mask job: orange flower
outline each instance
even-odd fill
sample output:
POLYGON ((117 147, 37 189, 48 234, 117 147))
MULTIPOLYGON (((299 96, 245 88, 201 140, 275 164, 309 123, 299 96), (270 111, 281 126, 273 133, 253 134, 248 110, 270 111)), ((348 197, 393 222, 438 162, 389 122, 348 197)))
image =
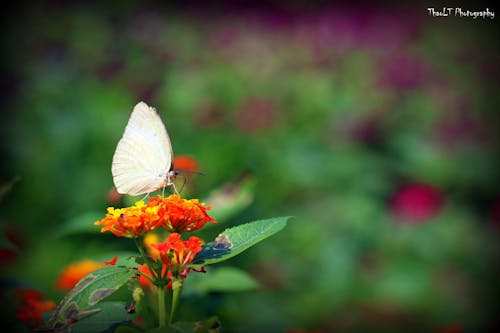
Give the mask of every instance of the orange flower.
POLYGON ((147 204, 142 201, 138 201, 134 206, 125 208, 117 209, 109 207, 108 212, 105 218, 94 223, 97 225, 102 225, 101 232, 109 231, 120 237, 137 237, 142 235, 159 227, 163 227, 171 232, 180 232, 193 231, 202 227, 208 222, 215 222, 215 220, 206 213, 211 207, 207 207, 197 199, 182 199, 177 195, 171 195, 165 199, 161 196, 151 198, 147 204))
POLYGON ((43 300, 41 293, 35 290, 29 289, 22 289, 17 291, 17 294, 20 300, 20 304, 17 309, 17 313, 16 315, 18 319, 26 323, 30 327, 35 327, 41 324, 42 313, 54 310, 56 307, 56 303, 51 300, 43 300))
POLYGON ((63 269, 56 284, 56 288, 59 290, 71 290, 78 282, 82 278, 93 271, 97 269, 102 267, 102 264, 95 261, 86 259, 71 264, 63 269))
POLYGON ((158 206, 147 205, 142 201, 137 201, 134 206, 116 209, 112 207, 108 207, 106 217, 99 221, 95 222, 96 225, 102 225, 101 232, 109 231, 119 237, 137 237, 159 227, 162 222, 158 214, 158 206))
POLYGON ((180 198, 178 195, 171 195, 166 198, 160 197, 152 198, 148 205, 159 207, 158 214, 162 220, 162 226, 170 232, 187 232, 196 230, 201 228, 208 222, 215 222, 215 220, 206 213, 212 207, 206 206, 197 199, 191 199, 189 200, 180 198))
POLYGON ((171 233, 164 242, 152 246, 158 249, 162 262, 167 265, 167 269, 172 272, 176 276, 180 275, 182 276, 188 264, 192 262, 196 254, 202 250, 202 241, 199 237, 192 236, 186 241, 181 240, 179 233, 171 233))

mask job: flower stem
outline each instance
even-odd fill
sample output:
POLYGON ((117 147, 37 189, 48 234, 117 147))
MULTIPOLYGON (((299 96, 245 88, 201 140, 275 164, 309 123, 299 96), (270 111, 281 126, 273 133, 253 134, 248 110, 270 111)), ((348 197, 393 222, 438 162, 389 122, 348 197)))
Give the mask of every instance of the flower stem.
POLYGON ((166 318, 165 299, 165 292, 163 287, 159 287, 157 288, 158 302, 158 309, 159 327, 164 327, 166 324, 166 318))
POLYGON ((147 257, 144 250, 142 242, 142 238, 134 238, 135 244, 139 251, 142 258, 144 259, 145 263, 147 263, 147 257))
POLYGON ((173 293, 172 298, 172 303, 170 315, 169 320, 169 324, 172 324, 174 321, 176 310, 178 306, 181 292, 182 290, 183 281, 182 278, 178 278, 180 279, 173 279, 172 282, 172 289, 173 293))

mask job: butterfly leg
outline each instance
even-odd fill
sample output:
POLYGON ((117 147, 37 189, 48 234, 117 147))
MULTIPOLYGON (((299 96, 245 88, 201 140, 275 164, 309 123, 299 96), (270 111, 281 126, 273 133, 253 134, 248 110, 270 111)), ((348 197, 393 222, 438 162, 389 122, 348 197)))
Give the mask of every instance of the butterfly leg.
POLYGON ((180 195, 178 191, 174 182, 172 182, 172 184, 174 191, 176 195, 180 195))

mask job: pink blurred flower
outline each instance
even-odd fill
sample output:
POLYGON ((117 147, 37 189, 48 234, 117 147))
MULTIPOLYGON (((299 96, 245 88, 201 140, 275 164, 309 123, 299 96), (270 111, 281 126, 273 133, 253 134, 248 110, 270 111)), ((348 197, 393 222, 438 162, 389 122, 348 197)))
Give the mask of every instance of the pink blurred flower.
POLYGON ((381 71, 381 76, 379 80, 379 83, 382 88, 409 90, 421 87, 426 81, 430 80, 431 71, 429 67, 422 58, 402 52, 394 52, 394 53, 381 59, 380 65, 381 71))
POLYGON ((443 203, 443 195, 440 190, 428 184, 412 183, 406 185, 395 193, 392 198, 390 204, 392 212, 399 218, 404 221, 412 223, 416 223, 423 222, 433 217, 441 210, 443 203))

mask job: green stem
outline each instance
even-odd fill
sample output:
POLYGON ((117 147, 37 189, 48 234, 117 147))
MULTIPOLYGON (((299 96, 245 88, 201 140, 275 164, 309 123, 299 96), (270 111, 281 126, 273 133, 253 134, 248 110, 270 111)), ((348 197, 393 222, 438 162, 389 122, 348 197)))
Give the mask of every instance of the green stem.
POLYGON ((159 287, 157 288, 158 300, 158 309, 159 327, 162 327, 166 325, 166 318, 165 299, 165 294, 164 287, 159 287))
POLYGON ((183 281, 180 277, 179 279, 173 279, 172 282, 172 289, 173 293, 172 298, 172 303, 170 315, 169 320, 169 324, 172 324, 174 321, 176 310, 178 306, 181 292, 182 290, 183 281))
POLYGON ((134 239, 136 246, 138 249, 142 258, 144 259, 145 263, 147 263, 147 257, 144 250, 142 239, 142 237, 136 237, 138 238, 134 238, 134 239))
MULTIPOLYGON (((157 288, 158 302, 158 313, 159 327, 162 327, 166 325, 166 315, 165 300, 165 296, 164 285, 160 283, 160 285, 156 284, 157 288)), ((159 277, 157 272, 151 268, 151 262, 149 258, 146 254, 144 249, 142 237, 134 238, 135 243, 140 253, 140 254, 152 275, 153 275, 153 280, 145 274, 138 272, 145 277, 154 284, 157 280, 162 278, 161 276, 159 277)))
POLYGON ((135 244, 139 251, 141 256, 143 259, 153 277, 156 278, 157 276, 156 271, 153 270, 151 266, 151 262, 149 257, 146 254, 143 243, 143 238, 144 237, 140 236, 136 238, 134 238, 135 244))

